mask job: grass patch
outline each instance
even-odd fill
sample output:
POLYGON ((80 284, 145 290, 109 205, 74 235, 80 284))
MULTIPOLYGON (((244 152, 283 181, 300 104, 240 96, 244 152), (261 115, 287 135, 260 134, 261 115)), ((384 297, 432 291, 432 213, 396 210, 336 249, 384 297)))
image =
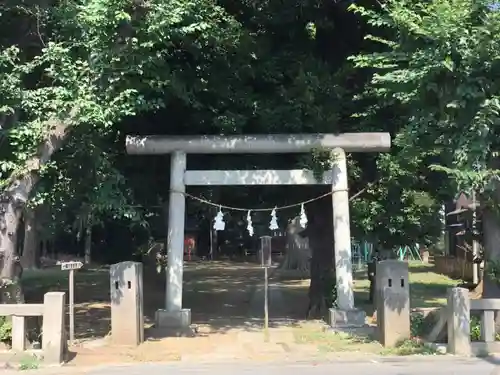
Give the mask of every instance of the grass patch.
MULTIPOLYGON (((110 300, 110 287, 109 270, 94 268, 78 270, 74 272, 75 322, 75 333, 77 339, 99 337, 104 337, 109 331, 110 314, 108 305, 110 300)), ((26 303, 43 303, 45 294, 49 292, 66 292, 66 303, 68 303, 69 291, 69 271, 63 271, 58 267, 36 270, 26 270, 21 280, 23 287, 26 303)), ((38 341, 41 334, 42 318, 34 318, 27 320, 30 341, 34 340, 38 341)), ((66 324, 69 325, 69 319, 66 319, 66 324)))
POLYGON ((461 280, 455 280, 445 275, 434 272, 434 266, 429 264, 424 264, 420 262, 410 262, 410 273, 409 277, 410 281, 410 285, 411 307, 438 307, 446 305, 446 298, 447 288, 454 287, 461 283, 461 280))
MULTIPOLYGON (((417 261, 410 261, 409 266, 410 276, 409 274, 410 284, 410 304, 412 308, 440 307, 446 305, 446 294, 448 288, 457 286, 462 281, 452 279, 448 276, 436 273, 432 264, 427 264, 417 261)), ((370 283, 365 274, 358 274, 359 279, 355 280, 354 289, 357 301, 360 301, 362 306, 368 300, 370 283)))
POLYGON ((302 344, 315 345, 319 352, 325 353, 338 352, 343 352, 347 351, 352 352, 360 352, 379 353, 382 347, 379 343, 367 337, 357 337, 344 333, 337 333, 319 330, 312 328, 298 327, 293 331, 296 344, 302 344))
POLYGON ((37 370, 40 366, 40 361, 37 357, 33 356, 27 356, 24 356, 20 359, 18 368, 20 371, 33 370, 37 370))
POLYGON ((318 328, 304 326, 298 327, 294 330, 294 339, 297 344, 313 345, 317 347, 318 352, 323 353, 348 352, 355 352, 379 355, 406 356, 409 355, 434 355, 438 353, 430 347, 425 346, 422 340, 418 338, 414 338, 404 341, 392 348, 385 348, 377 341, 373 337, 367 336, 357 336, 341 332, 324 331, 318 328))
POLYGON ((405 340, 400 343, 393 348, 383 348, 380 354, 383 355, 395 355, 399 356, 418 355, 437 355, 438 353, 434 349, 430 347, 425 345, 421 340, 417 339, 408 339, 410 340, 405 340))
MULTIPOLYGON (((325 332, 320 329, 298 327, 294 333, 296 344, 304 344, 315 345, 319 351, 324 353, 339 352, 360 352, 378 355, 437 355, 436 349, 426 346, 421 338, 434 322, 432 314, 429 319, 424 319, 423 314, 411 314, 411 339, 403 341, 394 347, 385 349, 373 336, 360 337, 342 333, 325 332)), ((410 304, 412 308, 423 308, 440 307, 446 305, 447 289, 455 286, 461 282, 435 272, 433 265, 415 261, 409 261, 410 276, 410 304)), ((366 272, 360 272, 356 273, 357 279, 354 286, 357 306, 365 307, 368 314, 373 313, 373 306, 367 303, 369 292, 369 282, 366 277, 366 272)))
MULTIPOLYGON (((57 291, 68 292, 69 286, 69 271, 63 271, 58 268, 49 268, 51 269, 31 270, 26 270, 23 274, 22 283, 26 299, 28 303, 43 303, 43 294, 53 291, 57 291)), ((104 297, 103 294, 109 294, 109 271, 101 269, 82 269, 75 272, 75 297, 81 301, 94 300, 104 297)))
MULTIPOLYGON (((49 268, 51 269, 27 270, 23 273, 22 282, 24 287, 30 289, 34 288, 45 289, 50 289, 58 287, 66 288, 68 287, 69 271, 64 271, 57 268, 49 268)), ((109 271, 104 269, 84 269, 75 271, 75 283, 84 286, 83 284, 95 285, 105 280, 109 280, 109 271)))

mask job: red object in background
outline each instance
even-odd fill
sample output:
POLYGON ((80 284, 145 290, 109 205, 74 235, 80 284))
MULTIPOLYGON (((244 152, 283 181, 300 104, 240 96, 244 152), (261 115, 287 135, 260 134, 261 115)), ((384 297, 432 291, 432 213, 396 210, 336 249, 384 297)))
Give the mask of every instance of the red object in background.
POLYGON ((193 236, 187 235, 185 236, 184 245, 184 250, 185 254, 187 251, 188 259, 190 262, 191 260, 191 255, 195 247, 196 243, 195 239, 193 236))

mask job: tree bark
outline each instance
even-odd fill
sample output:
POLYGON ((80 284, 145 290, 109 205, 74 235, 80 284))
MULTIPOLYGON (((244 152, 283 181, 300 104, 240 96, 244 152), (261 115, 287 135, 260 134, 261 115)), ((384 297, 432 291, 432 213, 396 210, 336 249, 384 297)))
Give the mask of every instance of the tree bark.
POLYGON ((91 264, 92 238, 92 226, 90 222, 87 222, 86 228, 85 228, 84 249, 84 263, 87 265, 91 264))
POLYGON ((309 245, 309 239, 302 237, 299 233, 303 232, 299 222, 299 217, 296 217, 291 220, 287 227, 286 238, 286 254, 281 267, 283 269, 290 270, 294 270, 306 272, 310 272, 310 263, 312 254, 309 245))
POLYGON ((486 271, 484 276, 483 293, 483 298, 500 298, 500 289, 498 285, 498 281, 493 278, 491 274, 491 268, 498 264, 500 267, 500 220, 497 214, 493 210, 486 208, 483 212, 482 220, 483 228, 483 239, 484 251, 486 260, 485 261, 486 271))
POLYGON ((309 304, 306 316, 309 319, 321 318, 325 317, 334 300, 335 286, 334 251, 333 226, 333 218, 331 205, 326 205, 321 199, 308 205, 307 209, 308 225, 303 234, 309 238, 309 243, 312 253, 310 273, 311 281, 309 291, 309 304))
MULTIPOLYGON (((49 255, 49 250, 52 246, 51 245, 53 234, 49 228, 50 228, 49 222, 53 221, 52 220, 50 209, 50 207, 46 204, 37 207, 36 214, 36 228, 39 245, 40 249, 39 250, 40 258, 48 258, 50 254, 49 255)), ((41 260, 40 262, 40 266, 43 267, 41 260)))
POLYGON ((17 230, 20 220, 19 209, 14 201, 5 197, 5 199, 1 204, 1 209, 2 221, 0 229, 0 243, 2 247, 2 258, 0 276, 3 282, 3 279, 12 280, 14 276, 14 264, 17 259, 17 230))
POLYGON ((40 257, 38 236, 37 227, 37 220, 36 209, 26 207, 24 215, 24 237, 23 250, 21 260, 21 264, 24 269, 35 269, 39 268, 40 264, 40 257))
POLYGON ((20 266, 17 251, 17 232, 23 211, 36 183, 39 181, 39 169, 47 163, 55 152, 61 147, 67 136, 69 127, 66 123, 55 121, 47 124, 47 131, 45 139, 39 147, 35 156, 27 161, 21 173, 11 175, 6 189, 1 193, 0 206, 0 241, 2 261, 0 273, 1 285, 4 286, 13 284, 18 285, 18 280, 22 274, 22 269, 19 271, 20 266))

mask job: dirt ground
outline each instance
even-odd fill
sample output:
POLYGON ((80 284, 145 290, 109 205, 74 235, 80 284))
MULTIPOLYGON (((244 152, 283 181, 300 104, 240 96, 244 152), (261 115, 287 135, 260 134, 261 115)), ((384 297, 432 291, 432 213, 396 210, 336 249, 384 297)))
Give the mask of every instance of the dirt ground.
MULTIPOLYGON (((184 282, 183 305, 192 310, 192 320, 195 325, 209 325, 211 330, 223 332, 227 323, 232 328, 245 319, 255 285, 263 281, 263 271, 257 264, 248 262, 210 261, 212 262, 186 262, 184 269, 184 282)), ((110 291, 109 270, 104 268, 79 271, 75 273, 75 335, 77 340, 83 341, 108 336, 110 329, 110 291)), ((28 271, 23 280, 27 303, 42 303, 45 292, 52 291, 68 291, 68 273, 57 269, 28 271)), ((144 275, 144 308, 146 327, 152 323, 155 311, 164 306, 165 294, 165 279, 163 275, 144 275)))
MULTIPOLYGON (((251 262, 207 261, 203 262, 186 262, 184 274, 184 307, 191 308, 193 328, 190 332, 160 332, 152 328, 146 330, 146 342, 136 348, 112 347, 109 343, 110 318, 109 273, 107 269, 82 270, 76 273, 76 343, 71 346, 68 366, 86 366, 115 363, 162 361, 272 360, 291 358, 295 359, 320 357, 380 355, 385 353, 382 347, 369 336, 361 339, 345 335, 335 335, 326 332, 324 322, 303 322, 307 306, 309 280, 306 275, 294 272, 278 270, 272 273, 270 284, 270 329, 266 335, 263 330, 263 269, 251 262)), ((415 297, 412 304, 440 305, 452 280, 433 273, 430 267, 412 267, 411 279, 415 297)), ((27 302, 42 302, 44 292, 54 290, 67 291, 67 274, 58 270, 45 270, 28 273, 24 279, 27 302)), ((164 305, 164 278, 145 276, 144 297, 146 326, 151 328, 155 310, 164 305)), ((368 284, 362 271, 355 283, 357 304, 366 300, 368 284)))
MULTIPOLYGON (((242 353, 250 355, 252 351, 247 342, 262 341, 262 323, 258 317, 249 318, 256 288, 263 283, 263 269, 255 263, 247 262, 213 261, 209 262, 186 262, 184 272, 184 284, 183 305, 192 310, 193 332, 182 332, 182 337, 162 337, 179 334, 175 332, 159 332, 151 327, 155 311, 164 305, 165 285, 164 276, 144 275, 144 305, 147 341, 138 348, 133 349, 112 347, 108 343, 110 328, 110 313, 109 272, 106 268, 78 271, 75 275, 75 336, 77 341, 71 348, 70 365, 83 365, 118 362, 145 361, 186 360, 190 358, 207 359, 223 356, 236 357, 242 353)), ((27 302, 38 303, 42 302, 44 293, 51 291, 68 291, 68 273, 55 269, 28 272, 23 280, 27 302)), ((283 336, 282 331, 273 336, 283 336)), ((259 310, 257 316, 262 314, 259 310)))

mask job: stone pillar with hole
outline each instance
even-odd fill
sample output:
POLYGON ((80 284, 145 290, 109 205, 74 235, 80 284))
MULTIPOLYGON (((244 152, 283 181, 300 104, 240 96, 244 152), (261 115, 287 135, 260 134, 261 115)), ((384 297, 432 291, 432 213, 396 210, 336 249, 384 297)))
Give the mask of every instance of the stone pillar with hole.
POLYGON ((392 347, 401 342, 411 338, 410 315, 409 273, 407 262, 395 260, 384 260, 377 263, 375 276, 376 294, 377 324, 378 338, 381 344, 386 347, 392 347))
POLYGON ((131 346, 136 346, 140 344, 144 341, 144 324, 143 301, 143 270, 142 263, 128 261, 115 264, 110 267, 111 325, 111 339, 114 345, 131 346))

